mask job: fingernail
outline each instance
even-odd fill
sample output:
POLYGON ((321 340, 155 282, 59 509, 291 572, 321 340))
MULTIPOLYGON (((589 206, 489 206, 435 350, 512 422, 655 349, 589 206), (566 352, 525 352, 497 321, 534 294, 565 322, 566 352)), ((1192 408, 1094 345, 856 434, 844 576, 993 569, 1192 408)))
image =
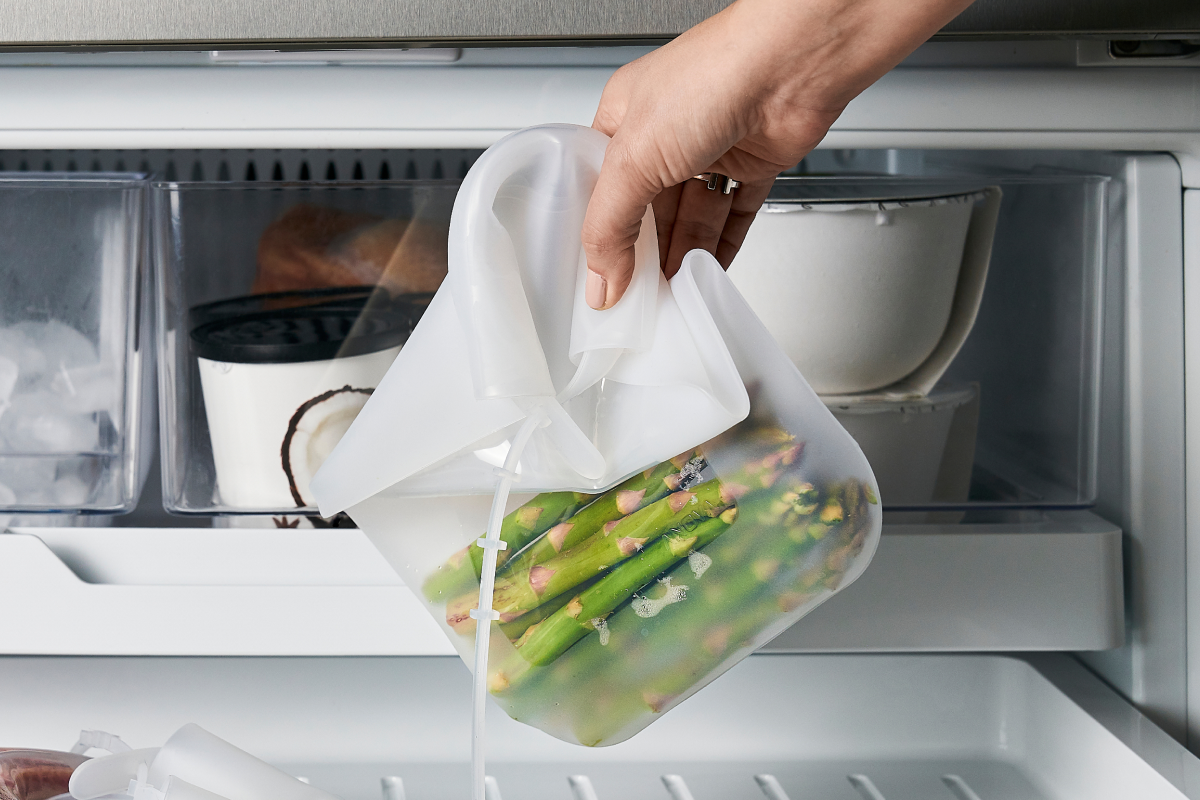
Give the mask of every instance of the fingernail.
POLYGON ((589 269, 587 275, 585 293, 585 299, 589 306, 598 310, 604 308, 607 294, 607 282, 603 276, 589 269))

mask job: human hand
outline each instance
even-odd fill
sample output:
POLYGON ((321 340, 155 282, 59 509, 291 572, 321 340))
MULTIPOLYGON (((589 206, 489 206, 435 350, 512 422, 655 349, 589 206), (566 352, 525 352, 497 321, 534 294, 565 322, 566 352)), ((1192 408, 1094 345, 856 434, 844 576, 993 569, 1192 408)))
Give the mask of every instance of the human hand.
POLYGON ((606 85, 592 126, 612 137, 584 222, 583 241, 588 264, 586 300, 594 308, 610 308, 623 295, 632 276, 635 243, 646 205, 653 204, 662 267, 669 278, 677 271, 685 253, 698 247, 710 251, 727 269, 778 174, 798 162, 817 145, 850 101, 971 3, 967 0, 741 0, 659 49, 619 69, 606 85), (688 179, 702 172, 717 172, 742 182, 731 194, 709 190, 704 182, 688 179))

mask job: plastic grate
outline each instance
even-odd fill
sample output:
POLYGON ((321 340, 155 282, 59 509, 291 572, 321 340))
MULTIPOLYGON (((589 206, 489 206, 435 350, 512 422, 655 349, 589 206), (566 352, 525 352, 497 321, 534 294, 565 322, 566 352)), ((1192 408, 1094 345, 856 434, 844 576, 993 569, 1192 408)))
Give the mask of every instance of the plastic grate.
MULTIPOLYGON (((906 760, 857 762, 695 763, 652 764, 648 763, 534 764, 490 763, 487 784, 487 800, 611 800, 781 800, 1052 800, 1058 796, 1045 793, 1014 763, 985 758, 977 760, 906 760)), ((394 765, 394 773, 367 783, 361 780, 363 765, 307 767, 304 774, 323 773, 312 783, 350 800, 444 800, 465 796, 468 777, 467 765, 445 764, 394 765)))
POLYGON ((283 181, 297 182, 341 180, 365 181, 397 179, 418 180, 462 179, 482 151, 454 149, 338 150, 247 150, 0 150, 0 172, 144 172, 157 179, 188 181, 283 181))

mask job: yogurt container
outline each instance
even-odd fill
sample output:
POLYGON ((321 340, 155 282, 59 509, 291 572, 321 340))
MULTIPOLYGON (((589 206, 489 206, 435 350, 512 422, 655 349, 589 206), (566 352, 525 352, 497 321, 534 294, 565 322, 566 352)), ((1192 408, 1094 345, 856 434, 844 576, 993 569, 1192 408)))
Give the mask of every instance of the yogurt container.
POLYGON ((214 503, 232 511, 278 513, 316 507, 307 489, 312 476, 343 435, 394 360, 416 321, 420 306, 407 298, 391 299, 366 287, 255 295, 192 308, 190 337, 198 368, 215 471, 214 503))

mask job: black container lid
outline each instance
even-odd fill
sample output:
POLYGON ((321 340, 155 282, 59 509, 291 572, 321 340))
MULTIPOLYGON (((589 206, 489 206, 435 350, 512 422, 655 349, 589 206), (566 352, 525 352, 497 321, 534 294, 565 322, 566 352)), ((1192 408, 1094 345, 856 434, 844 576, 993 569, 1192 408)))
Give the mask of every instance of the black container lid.
POLYGON ((430 295, 405 295, 394 298, 374 287, 348 287, 344 288, 251 295, 197 306, 189 311, 190 337, 195 355, 210 360, 231 363, 298 363, 367 354, 404 344, 429 300, 430 295))

